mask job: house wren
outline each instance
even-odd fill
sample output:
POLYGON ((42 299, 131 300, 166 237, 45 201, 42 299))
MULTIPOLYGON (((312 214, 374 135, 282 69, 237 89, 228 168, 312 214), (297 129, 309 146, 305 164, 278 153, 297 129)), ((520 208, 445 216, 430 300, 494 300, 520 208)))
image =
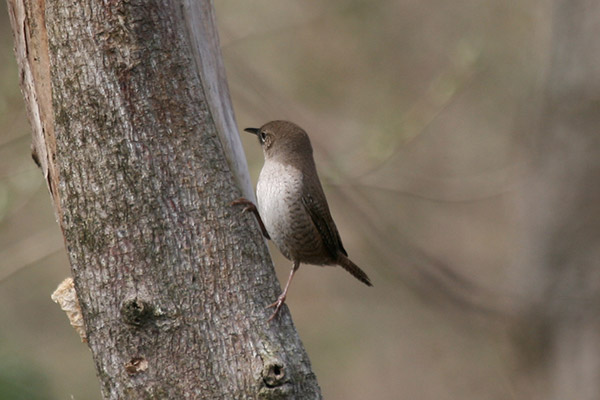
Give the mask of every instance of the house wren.
POLYGON ((259 128, 246 128, 245 131, 256 135, 262 147, 265 159, 257 184, 258 209, 248 199, 238 199, 233 203, 245 205, 244 211, 251 211, 255 214, 264 236, 273 241, 284 256, 294 263, 283 292, 269 308, 274 307, 274 313, 268 320, 274 319, 284 302, 291 282, 301 263, 320 265, 340 265, 356 278, 371 287, 370 277, 348 258, 337 229, 330 212, 317 172, 313 157, 313 150, 307 133, 294 123, 283 121, 272 121, 259 128))

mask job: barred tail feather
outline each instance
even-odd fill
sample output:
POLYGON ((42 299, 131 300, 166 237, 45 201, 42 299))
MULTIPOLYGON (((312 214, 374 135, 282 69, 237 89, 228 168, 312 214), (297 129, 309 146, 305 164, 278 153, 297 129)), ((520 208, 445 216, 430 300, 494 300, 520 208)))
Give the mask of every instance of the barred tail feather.
POLYGON ((350 259, 340 252, 338 255, 338 261, 337 259, 338 264, 351 274, 356 278, 368 286, 373 286, 370 279, 364 271, 350 260, 350 259))

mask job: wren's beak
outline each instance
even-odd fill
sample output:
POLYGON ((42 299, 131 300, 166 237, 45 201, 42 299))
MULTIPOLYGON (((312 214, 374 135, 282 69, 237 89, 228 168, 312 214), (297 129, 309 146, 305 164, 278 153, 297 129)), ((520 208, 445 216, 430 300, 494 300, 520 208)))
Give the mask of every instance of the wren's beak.
POLYGON ((260 129, 258 128, 245 128, 244 131, 256 135, 259 133, 260 129))

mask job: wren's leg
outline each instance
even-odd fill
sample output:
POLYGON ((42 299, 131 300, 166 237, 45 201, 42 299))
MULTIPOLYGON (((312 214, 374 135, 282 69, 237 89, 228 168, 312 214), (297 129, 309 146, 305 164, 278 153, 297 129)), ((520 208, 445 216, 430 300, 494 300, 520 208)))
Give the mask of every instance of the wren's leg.
POLYGON ((239 198, 230 203, 233 205, 243 205, 245 206, 242 212, 246 212, 250 211, 254 214, 256 219, 258 222, 263 235, 265 238, 270 240, 270 237, 266 229, 258 211, 256 207, 252 202, 247 199, 243 198, 239 198))
POLYGON ((300 263, 299 261, 294 261, 293 267, 291 271, 287 282, 283 291, 279 297, 278 297, 277 301, 268 306, 267 308, 271 308, 275 307, 275 311, 267 321, 271 321, 278 313, 285 301, 288 289, 295 273, 298 270, 300 263))

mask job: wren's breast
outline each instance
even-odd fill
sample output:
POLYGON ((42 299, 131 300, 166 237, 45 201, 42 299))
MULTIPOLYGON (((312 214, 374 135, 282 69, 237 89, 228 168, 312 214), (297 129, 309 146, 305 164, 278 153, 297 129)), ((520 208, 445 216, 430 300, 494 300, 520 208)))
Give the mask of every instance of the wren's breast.
POLYGON ((303 187, 302 173, 299 169, 273 161, 266 161, 261 171, 257 185, 257 196, 259 212, 269 235, 280 251, 286 258, 303 262, 308 262, 312 252, 318 251, 322 245, 320 238, 308 214, 305 210, 301 199, 303 187))

